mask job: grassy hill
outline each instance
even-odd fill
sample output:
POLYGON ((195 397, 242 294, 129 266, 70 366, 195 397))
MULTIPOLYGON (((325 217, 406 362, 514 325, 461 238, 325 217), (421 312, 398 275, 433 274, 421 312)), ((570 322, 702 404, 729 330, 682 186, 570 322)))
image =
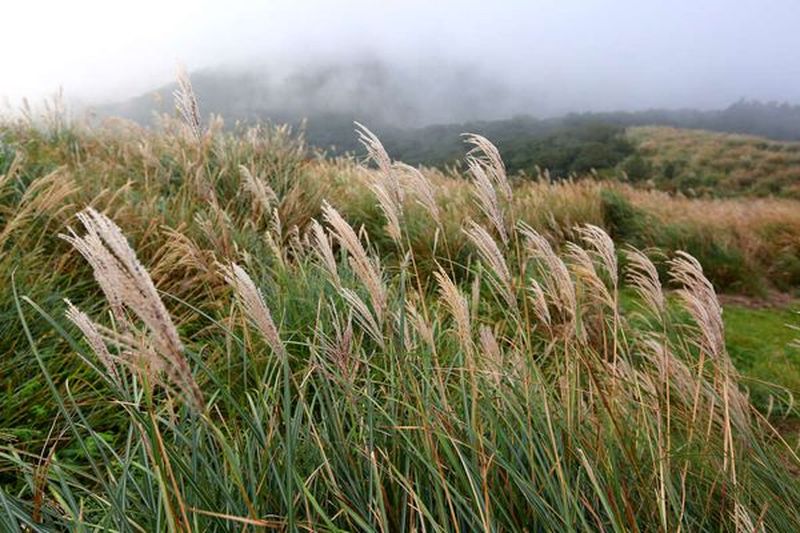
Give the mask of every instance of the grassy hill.
POLYGON ((743 195, 800 197, 800 142, 781 142, 753 136, 652 126, 628 128, 626 135, 636 148, 636 154, 620 166, 627 171, 632 181, 651 180, 658 188, 695 194, 722 196, 743 195))
POLYGON ((152 131, 118 119, 93 129, 56 119, 43 129, 21 121, 3 121, 0 130, 0 530, 347 530, 636 530, 793 531, 800 522, 800 466, 791 429, 798 412, 792 401, 800 380, 800 355, 790 345, 792 312, 720 306, 717 293, 800 288, 800 201, 783 198, 689 198, 593 177, 547 181, 508 176, 491 143, 475 137, 467 163, 449 171, 395 165, 376 139, 363 131, 372 162, 364 167, 352 158, 322 158, 284 128, 226 128, 218 119, 204 128, 187 112, 188 124, 168 119, 152 131))

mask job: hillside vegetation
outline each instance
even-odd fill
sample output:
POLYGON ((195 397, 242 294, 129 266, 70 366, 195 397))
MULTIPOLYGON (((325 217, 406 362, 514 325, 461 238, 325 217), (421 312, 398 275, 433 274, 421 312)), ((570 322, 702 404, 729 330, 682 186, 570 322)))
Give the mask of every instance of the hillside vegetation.
MULTIPOLYGON (((464 171, 420 169, 394 162, 369 130, 359 129, 369 160, 318 157, 285 128, 225 129, 219 118, 203 128, 187 79, 178 95, 184 123, 163 117, 154 131, 118 120, 90 129, 54 116, 43 126, 5 120, 0 130, 0 529, 7 531, 106 530, 133 531, 350 530, 637 530, 792 531, 800 524, 800 458, 771 423, 793 412, 791 391, 765 383, 752 398, 747 374, 747 335, 738 350, 729 350, 717 290, 758 292, 777 285, 789 291, 800 287, 800 203, 787 199, 690 199, 598 179, 510 180, 495 146, 481 136, 469 136, 464 171)), ((779 371, 796 372, 794 355, 779 371)))
MULTIPOLYGON (((617 178, 624 172, 635 181, 651 182, 666 190, 713 196, 741 194, 799 196, 795 144, 800 141, 800 106, 742 100, 720 110, 646 110, 630 112, 575 113, 545 119, 512 114, 513 110, 536 108, 521 94, 510 94, 470 69, 458 73, 447 65, 431 66, 438 73, 436 84, 412 71, 398 72, 379 62, 357 62, 331 65, 308 65, 291 75, 230 70, 197 72, 194 80, 204 111, 224 116, 229 125, 265 122, 292 124, 296 131, 302 130, 309 145, 337 157, 351 152, 362 158, 366 152, 351 132, 354 119, 369 124, 392 155, 409 164, 444 168, 460 163, 463 151, 461 134, 466 131, 489 137, 500 150, 509 173, 535 177, 545 170, 553 180, 594 171, 604 178, 617 178), (650 130, 651 125, 688 130, 684 139, 679 130, 650 130), (716 136, 698 131, 702 130, 734 134, 716 136), (756 134, 764 139, 741 137, 756 134), (785 144, 767 139, 794 141, 785 144), (504 115, 513 118, 487 119, 504 115), (648 143, 648 136, 659 136, 648 143), (496 108, 501 103, 510 109, 496 108)), ((98 116, 123 116, 144 125, 154 125, 159 118, 155 111, 171 111, 173 85, 167 85, 128 101, 96 107, 98 116)))
POLYGON ((627 138, 636 146, 636 154, 622 165, 632 181, 650 180, 659 188, 693 194, 724 196, 743 195, 800 197, 800 142, 780 142, 752 136, 660 127, 639 127, 627 129, 627 138))
MULTIPOLYGON (((311 144, 326 149, 333 145, 343 150, 356 150, 362 148, 352 136, 352 121, 358 120, 371 124, 387 147, 393 147, 388 136, 410 143, 432 130, 448 132, 444 137, 425 139, 431 151, 441 153, 440 148, 456 141, 460 132, 471 131, 495 138, 494 133, 521 124, 528 130, 543 131, 589 123, 600 123, 620 128, 653 125, 763 136, 770 139, 800 141, 800 105, 742 99, 722 109, 654 109, 626 111, 571 113, 551 118, 533 118, 539 113, 547 113, 532 91, 504 86, 497 78, 465 65, 459 67, 447 62, 421 65, 414 69, 405 69, 373 60, 356 60, 351 62, 297 65, 293 72, 265 68, 201 70, 193 73, 192 78, 204 111, 223 116, 230 122, 270 121, 297 125, 304 120, 308 120, 308 139, 311 144), (434 78, 426 72, 437 72, 434 78)), ((154 124, 154 112, 172 112, 172 94, 178 85, 168 84, 128 100, 93 107, 100 116, 120 116, 145 124, 154 124)), ((406 162, 416 162, 402 154, 406 162)))

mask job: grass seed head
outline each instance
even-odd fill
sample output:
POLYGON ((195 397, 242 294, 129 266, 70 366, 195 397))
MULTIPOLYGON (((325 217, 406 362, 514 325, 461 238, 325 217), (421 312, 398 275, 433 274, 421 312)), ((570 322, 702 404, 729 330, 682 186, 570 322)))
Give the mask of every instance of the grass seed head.
POLYGON ((284 347, 269 309, 265 302, 262 294, 245 270, 235 263, 232 263, 228 266, 222 266, 221 269, 225 280, 234 290, 238 300, 242 303, 246 314, 256 326, 274 353, 282 357, 286 356, 284 347))
POLYGON ((201 139, 203 134, 199 111, 199 105, 195 94, 187 71, 183 66, 179 66, 176 75, 178 87, 173 93, 176 107, 184 121, 187 127, 197 140, 201 139))
POLYGON ((155 352, 142 348, 142 355, 157 354, 163 361, 151 363, 153 367, 164 368, 171 380, 191 403, 197 408, 203 408, 202 395, 192 375, 176 328, 149 275, 136 256, 119 227, 111 219, 89 207, 77 215, 88 233, 80 238, 74 231, 60 236, 81 253, 94 270, 94 276, 112 306, 119 306, 117 312, 121 313, 123 306, 133 312, 145 325, 150 332, 149 340, 155 348, 155 352))

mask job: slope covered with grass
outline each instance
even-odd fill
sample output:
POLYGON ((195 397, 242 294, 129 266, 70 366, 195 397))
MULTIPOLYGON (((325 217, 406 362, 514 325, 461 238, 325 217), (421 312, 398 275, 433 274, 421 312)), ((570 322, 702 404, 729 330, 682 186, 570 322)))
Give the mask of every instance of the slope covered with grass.
POLYGON ((587 179, 554 183, 509 181, 494 146, 474 136, 463 176, 412 168, 393 162, 367 130, 360 132, 372 159, 367 170, 350 159, 320 160, 284 129, 223 130, 218 120, 203 130, 191 105, 183 105, 187 125, 166 119, 154 132, 116 121, 92 130, 54 119, 44 128, 7 120, 0 129, 0 454, 0 528, 7 531, 85 529, 136 531, 241 530, 567 530, 793 530, 800 524, 800 459, 766 417, 793 410, 778 393, 773 413, 765 396, 748 398, 748 376, 729 341, 714 287, 757 290, 762 283, 798 284, 781 257, 800 242, 800 214, 791 200, 690 200, 587 179), (667 297, 662 282, 678 291, 667 297))
POLYGON ((696 130, 649 126, 629 128, 626 136, 637 146, 637 155, 625 162, 622 166, 633 180, 652 180, 660 189, 716 196, 731 196, 740 195, 800 197, 800 143, 796 142, 767 140, 761 137, 696 130))

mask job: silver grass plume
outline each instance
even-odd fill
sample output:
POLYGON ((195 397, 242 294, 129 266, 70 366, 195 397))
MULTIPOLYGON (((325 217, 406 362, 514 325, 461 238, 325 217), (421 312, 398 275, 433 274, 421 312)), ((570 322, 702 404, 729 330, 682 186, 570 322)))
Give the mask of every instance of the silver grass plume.
POLYGON ((627 266, 626 271, 626 279, 628 283, 636 292, 639 297, 656 317, 662 317, 665 310, 665 300, 657 269, 651 260, 644 253, 633 247, 628 247, 626 250, 627 266))
POLYGON ((464 350, 468 355, 472 355, 473 351, 472 330, 469 310, 466 298, 447 274, 441 267, 438 271, 434 272, 434 276, 438 284, 440 297, 448 309, 456 324, 457 330, 457 335, 464 350))
POLYGON ((651 334, 638 339, 638 346, 643 356, 657 369, 662 386, 670 386, 677 394, 681 401, 688 405, 691 404, 694 392, 697 385, 694 374, 680 358, 676 357, 669 345, 661 335, 651 334))
POLYGON ((466 143, 473 146, 468 153, 467 160, 479 164, 491 178, 495 185, 500 191, 506 201, 511 201, 512 197, 512 190, 508 181, 505 166, 499 151, 494 144, 486 138, 480 135, 467 133, 463 135, 466 143))
POLYGON ((517 306, 516 296, 515 296, 512 285, 512 278, 504 257, 497 244, 488 232, 480 225, 472 221, 468 221, 467 227, 464 231, 469 238, 478 250, 480 255, 484 262, 488 265, 495 276, 492 280, 497 280, 497 285, 504 299, 511 309, 516 310, 517 306))
POLYGON ((410 323, 421 339, 433 350, 435 349, 435 341, 433 327, 422 315, 413 302, 409 301, 406 304, 406 312, 410 323))
POLYGON ((616 291, 618 284, 619 273, 618 272, 618 263, 614 243, 610 236, 600 227, 590 224, 586 224, 577 228, 577 232, 585 244, 599 260, 604 267, 612 283, 612 288, 616 291))
POLYGON ((724 328, 722 317, 722 310, 712 284, 705 276, 701 265, 694 257, 684 251, 678 251, 675 257, 668 262, 670 267, 669 273, 672 280, 682 286, 677 292, 691 316, 699 328, 701 333, 700 346, 709 356, 720 357, 725 355, 724 328))
POLYGON ((200 140, 203 133, 200 118, 198 101, 196 97, 187 71, 183 66, 179 66, 176 75, 178 87, 173 93, 176 106, 185 123, 196 139, 200 140))
POLYGON ((590 255, 585 249, 569 241, 566 245, 566 253, 571 263, 571 265, 577 279, 582 281, 588 292, 596 300, 602 302, 610 307, 615 307, 614 299, 603 281, 600 277, 597 271, 590 255))
POLYGON ((479 208, 493 225, 504 244, 508 244, 508 235, 506 230, 504 217, 500 207, 495 189, 483 166, 475 160, 467 159, 469 170, 473 177, 473 193, 475 197, 479 208))
POLYGON ((366 148, 369 159, 378 166, 377 178, 371 181, 370 188, 375 195, 382 210, 387 220, 387 231, 392 239, 398 244, 401 239, 401 226, 403 195, 403 190, 395 171, 391 159, 377 136, 362 124, 355 122, 360 143, 366 148))
POLYGON ((529 294, 529 298, 532 304, 536 317, 549 329, 551 325, 551 318, 546 298, 543 290, 541 286, 537 281, 532 279, 530 281, 529 294))
POLYGON ((484 324, 479 326, 478 333, 481 352, 481 362, 487 366, 486 370, 487 374, 493 381, 496 386, 500 385, 504 373, 503 356, 497 340, 493 331, 490 327, 484 324))
POLYGON ((436 189, 432 182, 417 168, 402 162, 395 162, 393 166, 405 176, 410 186, 409 189, 415 194, 417 203, 422 206, 439 226, 441 226, 441 215, 436 195, 436 189))
MULTIPOLYGON (((724 325, 722 318, 723 311, 711 282, 707 279, 699 262, 692 255, 679 250, 675 257, 669 261, 671 279, 682 286, 677 292, 683 303, 699 330, 698 346, 702 352, 711 356, 722 371, 723 379, 721 393, 724 397, 726 413, 730 408, 730 418, 740 430, 749 430, 748 401, 731 378, 736 376, 736 371, 729 357, 725 346, 724 325)), ((729 432, 726 436, 726 450, 730 452, 733 448, 729 432)))
POLYGON ((125 307, 134 313, 144 324, 150 333, 149 338, 156 352, 142 348, 142 354, 156 353, 161 361, 152 363, 154 367, 164 369, 170 379, 196 409, 202 409, 204 402, 184 355, 184 349, 176 329, 149 275, 138 259, 119 228, 112 220, 90 207, 76 215, 88 233, 80 238, 71 228, 68 235, 59 235, 80 252, 93 268, 94 276, 110 303, 125 307))
POLYGON ((337 288, 341 287, 341 280, 338 272, 338 268, 332 247, 330 237, 320 223, 312 219, 311 226, 311 246, 327 273, 330 279, 337 288))
POLYGON ((401 204, 403 200, 403 191, 400 183, 394 171, 391 159, 377 136, 365 126, 355 121, 357 127, 356 131, 360 141, 367 151, 368 156, 378 167, 379 175, 392 199, 396 204, 401 204))
POLYGON ((371 184, 370 188, 377 199, 379 205, 385 216, 387 221, 386 230, 390 237, 394 242, 399 244, 402 240, 401 217, 402 210, 400 205, 395 202, 392 194, 384 182, 376 181, 371 184))
POLYGON ((241 303, 246 314, 256 326, 274 353, 281 357, 286 357, 286 351, 281 340, 270 311, 265 302, 262 294, 245 270, 235 263, 232 263, 228 266, 221 265, 221 269, 225 280, 234 290, 237 298, 241 303))
POLYGON ((555 307, 566 322, 573 323, 577 313, 577 302, 574 283, 564 262, 556 255, 547 239, 526 224, 520 222, 519 230, 525 239, 527 251, 537 262, 537 269, 542 281, 544 294, 548 297, 549 303, 555 307))
POLYGON ((378 345, 381 349, 385 349, 385 342, 382 334, 380 325, 368 307, 358 295, 353 290, 346 288, 342 288, 341 293, 346 302, 349 304, 354 314, 356 321, 359 325, 378 345))
POLYGON ((334 308, 332 308, 334 317, 332 324, 334 329, 333 338, 329 340, 323 335, 321 338, 321 343, 324 353, 327 357, 335 366, 346 381, 350 381, 357 372, 360 365, 359 357, 354 357, 353 350, 353 337, 352 316, 348 314, 344 327, 341 326, 339 317, 334 308))
POLYGON ((77 308, 68 299, 64 299, 67 307, 65 314, 67 318, 80 330, 90 347, 114 381, 119 381, 119 376, 114 361, 113 357, 108 350, 106 343, 101 334, 97 325, 91 320, 87 314, 77 308))
POLYGON ((377 259, 371 259, 366 252, 354 230, 334 208, 324 201, 322 208, 324 219, 333 230, 334 235, 341 245, 346 249, 350 256, 350 264, 355 274, 368 290, 372 304, 377 316, 381 320, 385 311, 386 301, 386 293, 381 274, 380 264, 377 259))
POLYGON ((277 203, 278 197, 272 188, 262 180, 254 176, 246 166, 240 165, 239 167, 240 173, 243 179, 242 188, 252 196, 254 202, 260 209, 260 213, 268 213, 271 211, 273 204, 277 203))

